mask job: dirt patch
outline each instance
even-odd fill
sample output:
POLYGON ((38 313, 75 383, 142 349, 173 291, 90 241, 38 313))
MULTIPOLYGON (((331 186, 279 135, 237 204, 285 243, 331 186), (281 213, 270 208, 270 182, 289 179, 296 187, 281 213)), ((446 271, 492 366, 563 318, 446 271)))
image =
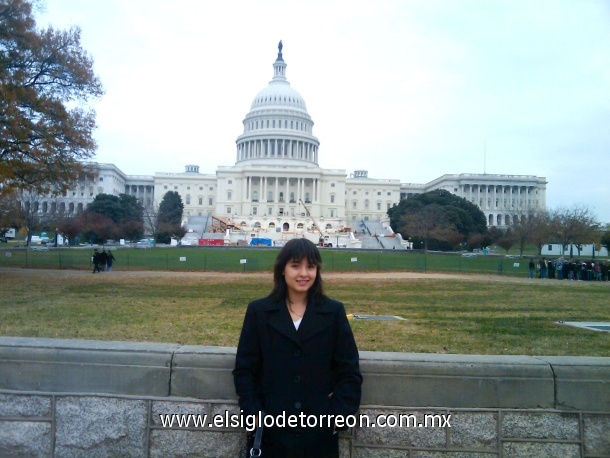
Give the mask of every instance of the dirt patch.
MULTIPOLYGON (((404 272, 323 272, 323 278, 329 280, 335 279, 340 280, 360 280, 364 279, 371 280, 401 280, 428 279, 485 281, 511 283, 533 283, 547 280, 495 275, 471 274, 462 274, 429 272, 404 272)), ((247 273, 227 272, 187 272, 165 271, 127 271, 115 270, 110 273, 102 273, 98 275, 122 276, 128 278, 166 278, 170 277, 189 278, 209 278, 234 280, 238 278, 271 278, 271 272, 251 272, 247 273)), ((25 276, 30 275, 38 276, 42 274, 68 276, 88 276, 92 275, 90 271, 74 270, 26 269, 3 268, 2 271, 7 272, 19 273, 25 276)), ((567 283, 577 283, 575 282, 563 282, 567 283)))

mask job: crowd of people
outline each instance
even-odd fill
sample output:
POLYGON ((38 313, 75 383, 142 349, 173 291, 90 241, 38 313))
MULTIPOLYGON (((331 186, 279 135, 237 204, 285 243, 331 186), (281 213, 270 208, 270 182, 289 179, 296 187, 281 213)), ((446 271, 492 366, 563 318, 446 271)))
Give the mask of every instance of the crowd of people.
POLYGON ((544 257, 540 259, 532 258, 529 263, 529 278, 554 279, 562 280, 589 281, 609 281, 609 268, 610 264, 605 260, 600 261, 594 260, 582 260, 566 259, 562 257, 554 259, 547 259, 544 257))
POLYGON ((110 272, 112 269, 113 263, 116 259, 110 250, 101 250, 95 249, 92 255, 93 269, 93 273, 96 273, 106 271, 110 272))

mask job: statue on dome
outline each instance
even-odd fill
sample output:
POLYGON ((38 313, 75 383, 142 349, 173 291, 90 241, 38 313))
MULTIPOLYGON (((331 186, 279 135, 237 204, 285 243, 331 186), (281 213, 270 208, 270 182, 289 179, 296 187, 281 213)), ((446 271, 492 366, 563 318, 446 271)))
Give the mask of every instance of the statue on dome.
POLYGON ((280 54, 282 53, 283 43, 282 45, 282 40, 280 40, 278 44, 278 49, 280 54))

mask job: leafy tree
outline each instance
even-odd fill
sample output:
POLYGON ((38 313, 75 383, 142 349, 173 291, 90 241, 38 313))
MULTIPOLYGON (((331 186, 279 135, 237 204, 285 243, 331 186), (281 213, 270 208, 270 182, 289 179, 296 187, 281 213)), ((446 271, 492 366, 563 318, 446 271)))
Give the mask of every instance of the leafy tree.
POLYGON ((506 235, 506 231, 497 227, 493 226, 488 229, 488 234, 490 238, 490 244, 494 244, 495 243, 506 235))
POLYGON ((176 237, 180 234, 179 240, 183 237, 185 232, 182 227, 182 218, 184 207, 182 200, 178 192, 174 191, 169 191, 164 196, 159 206, 156 218, 156 223, 155 240, 159 243, 170 243, 171 237, 176 237))
POLYGON ((502 248, 508 253, 511 248, 518 242, 516 238, 510 229, 507 229, 503 236, 497 239, 495 243, 502 248))
POLYGON ((125 194, 121 194, 118 196, 106 194, 98 194, 83 213, 83 224, 87 229, 87 236, 98 241, 103 241, 109 238, 118 238, 125 237, 133 239, 138 238, 143 234, 143 209, 141 205, 135 197, 125 194), (100 219, 89 216, 92 214, 103 216, 112 223, 112 230, 108 229, 106 223, 101 224, 100 219), (97 230, 102 231, 97 234, 97 230))
POLYGON ((118 196, 106 194, 98 194, 91 203, 87 204, 87 211, 97 213, 106 216, 116 223, 121 223, 127 221, 141 221, 143 217, 143 209, 141 205, 135 197, 125 194, 121 194, 118 196))
POLYGON ((143 235, 143 220, 128 220, 120 224, 118 232, 119 232, 121 237, 123 237, 128 240, 135 240, 140 239, 143 235))
POLYGON ((117 227, 115 222, 111 218, 95 212, 86 211, 81 214, 80 221, 82 225, 83 233, 85 240, 91 243, 103 243, 108 239, 117 237, 117 227))
POLYGON ((73 245, 79 235, 83 231, 83 227, 80 219, 76 217, 72 217, 70 218, 66 218, 59 222, 57 225, 58 232, 65 237, 67 237, 70 242, 73 245))
POLYGON ((391 226, 395 232, 400 232, 404 238, 413 238, 416 244, 419 240, 424 242, 427 248, 432 246, 443 249, 453 249, 473 234, 487 234, 487 224, 485 216, 474 204, 445 190, 436 190, 426 193, 420 194, 402 201, 388 210, 391 226))
POLYGON ((184 206, 179 193, 175 191, 169 191, 164 196, 159 206, 158 217, 161 222, 173 225, 181 225, 184 206))
POLYGON ((93 61, 80 46, 80 30, 74 27, 64 32, 51 28, 38 31, 32 12, 32 0, 0 0, 0 194, 5 194, 17 189, 26 189, 30 192, 59 195, 89 171, 82 161, 92 157, 96 146, 91 134, 95 126, 95 112, 84 108, 84 103, 103 94, 101 84, 93 71, 93 61))

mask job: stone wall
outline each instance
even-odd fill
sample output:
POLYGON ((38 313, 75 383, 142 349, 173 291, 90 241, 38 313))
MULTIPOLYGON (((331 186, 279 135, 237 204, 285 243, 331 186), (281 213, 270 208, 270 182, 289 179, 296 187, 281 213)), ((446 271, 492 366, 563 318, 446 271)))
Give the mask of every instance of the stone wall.
MULTIPOLYGON (((111 457, 240 456, 245 445, 244 429, 232 427, 163 427, 160 414, 188 414, 225 415, 238 413, 231 373, 236 349, 230 348, 138 343, 16 338, 0 337, 0 457, 111 457)), ((436 422, 434 427, 354 427, 340 435, 342 457, 426 457, 447 458, 472 457, 610 457, 610 358, 576 357, 479 356, 361 352, 361 366, 364 376, 363 401, 360 413, 374 422, 379 414, 412 419, 423 423, 426 413, 436 422)))

